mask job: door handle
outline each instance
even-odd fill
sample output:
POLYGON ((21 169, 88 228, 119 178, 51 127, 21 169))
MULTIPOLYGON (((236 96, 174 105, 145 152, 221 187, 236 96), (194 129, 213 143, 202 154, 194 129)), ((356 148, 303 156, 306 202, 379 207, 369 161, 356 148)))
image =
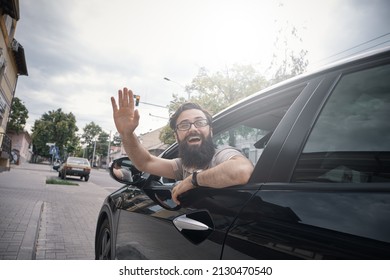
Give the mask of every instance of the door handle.
POLYGON ((193 219, 189 218, 185 215, 175 218, 173 221, 174 224, 179 231, 182 231, 183 229, 190 230, 202 231, 206 231, 210 229, 209 226, 203 223, 193 219))

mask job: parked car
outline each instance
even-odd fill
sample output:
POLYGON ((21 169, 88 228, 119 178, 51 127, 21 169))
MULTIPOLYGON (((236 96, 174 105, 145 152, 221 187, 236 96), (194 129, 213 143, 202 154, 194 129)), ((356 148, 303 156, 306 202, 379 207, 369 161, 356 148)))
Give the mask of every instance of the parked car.
POLYGON ((75 176, 80 177, 81 181, 84 178, 85 181, 88 181, 90 176, 91 168, 90 163, 87 159, 79 157, 68 157, 66 161, 62 163, 58 169, 58 176, 62 179, 66 179, 67 176, 75 176))
MULTIPOLYGON (((268 88, 247 98, 215 115, 213 119, 214 142, 216 146, 233 145, 241 150, 256 165, 248 184, 220 189, 199 187, 182 194, 180 207, 172 203, 170 191, 174 182, 151 174, 144 174, 134 168, 128 158, 116 159, 116 164, 132 173, 132 181, 108 196, 101 209, 97 223, 95 243, 96 259, 390 259, 390 47, 343 61, 314 72, 297 77, 268 88)), ((160 157, 170 159, 178 156, 178 145, 173 143, 160 157)))

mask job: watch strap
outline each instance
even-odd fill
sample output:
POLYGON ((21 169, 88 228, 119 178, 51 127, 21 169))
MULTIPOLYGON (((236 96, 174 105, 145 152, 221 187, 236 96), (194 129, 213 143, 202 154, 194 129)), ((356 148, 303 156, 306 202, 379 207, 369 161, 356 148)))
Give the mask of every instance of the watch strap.
POLYGON ((192 178, 191 182, 193 186, 198 187, 202 187, 198 184, 197 177, 198 173, 202 172, 200 171, 202 170, 197 170, 192 173, 192 178))

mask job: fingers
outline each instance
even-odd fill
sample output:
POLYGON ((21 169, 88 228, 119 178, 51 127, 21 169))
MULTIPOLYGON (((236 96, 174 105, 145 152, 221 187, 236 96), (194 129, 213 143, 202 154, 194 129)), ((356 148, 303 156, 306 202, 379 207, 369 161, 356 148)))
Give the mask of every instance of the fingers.
POLYGON ((177 197, 178 197, 178 188, 176 187, 175 186, 172 190, 172 192, 171 197, 174 202, 178 205, 180 205, 180 202, 177 197))
POLYGON ((118 111, 118 108, 114 97, 111 97, 111 101, 112 107, 114 113, 118 111))
POLYGON ((136 109, 135 108, 134 115, 134 120, 137 122, 135 123, 139 123, 140 115, 139 111, 136 109))
MULTIPOLYGON (((134 96, 133 92, 125 87, 124 86, 123 90, 118 90, 118 101, 119 109, 123 107, 127 107, 134 108, 134 96)), ((116 102, 115 105, 116 107, 116 102)))

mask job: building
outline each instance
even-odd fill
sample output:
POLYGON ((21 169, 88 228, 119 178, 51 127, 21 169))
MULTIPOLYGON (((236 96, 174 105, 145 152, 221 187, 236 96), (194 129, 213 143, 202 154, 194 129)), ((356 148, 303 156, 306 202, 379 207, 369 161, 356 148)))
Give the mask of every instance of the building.
MULTIPOLYGON (((139 138, 141 144, 152 154, 157 156, 165 150, 168 146, 167 144, 162 143, 160 139, 159 140, 159 136, 163 127, 160 128, 143 134, 141 134, 137 137, 139 138)), ((122 157, 126 157, 127 155, 123 147, 123 144, 119 147, 111 146, 110 151, 110 158, 109 162, 122 157)))
POLYGON ((8 132, 7 135, 11 138, 12 142, 12 147, 11 156, 12 154, 11 162, 18 165, 30 161, 32 156, 32 139, 30 135, 27 131, 25 131, 20 133, 8 132))
POLYGON ((159 137, 163 127, 143 134, 140 134, 138 138, 144 147, 152 154, 157 156, 165 150, 168 146, 167 144, 162 143, 159 137))
POLYGON ((14 37, 17 23, 20 17, 19 6, 19 0, 0 0, 0 27, 1 31, 0 36, 0 172, 10 169, 10 161, 12 142, 10 137, 6 133, 6 128, 10 112, 13 99, 15 95, 18 77, 22 75, 28 76, 26 61, 25 58, 24 49, 14 37))

